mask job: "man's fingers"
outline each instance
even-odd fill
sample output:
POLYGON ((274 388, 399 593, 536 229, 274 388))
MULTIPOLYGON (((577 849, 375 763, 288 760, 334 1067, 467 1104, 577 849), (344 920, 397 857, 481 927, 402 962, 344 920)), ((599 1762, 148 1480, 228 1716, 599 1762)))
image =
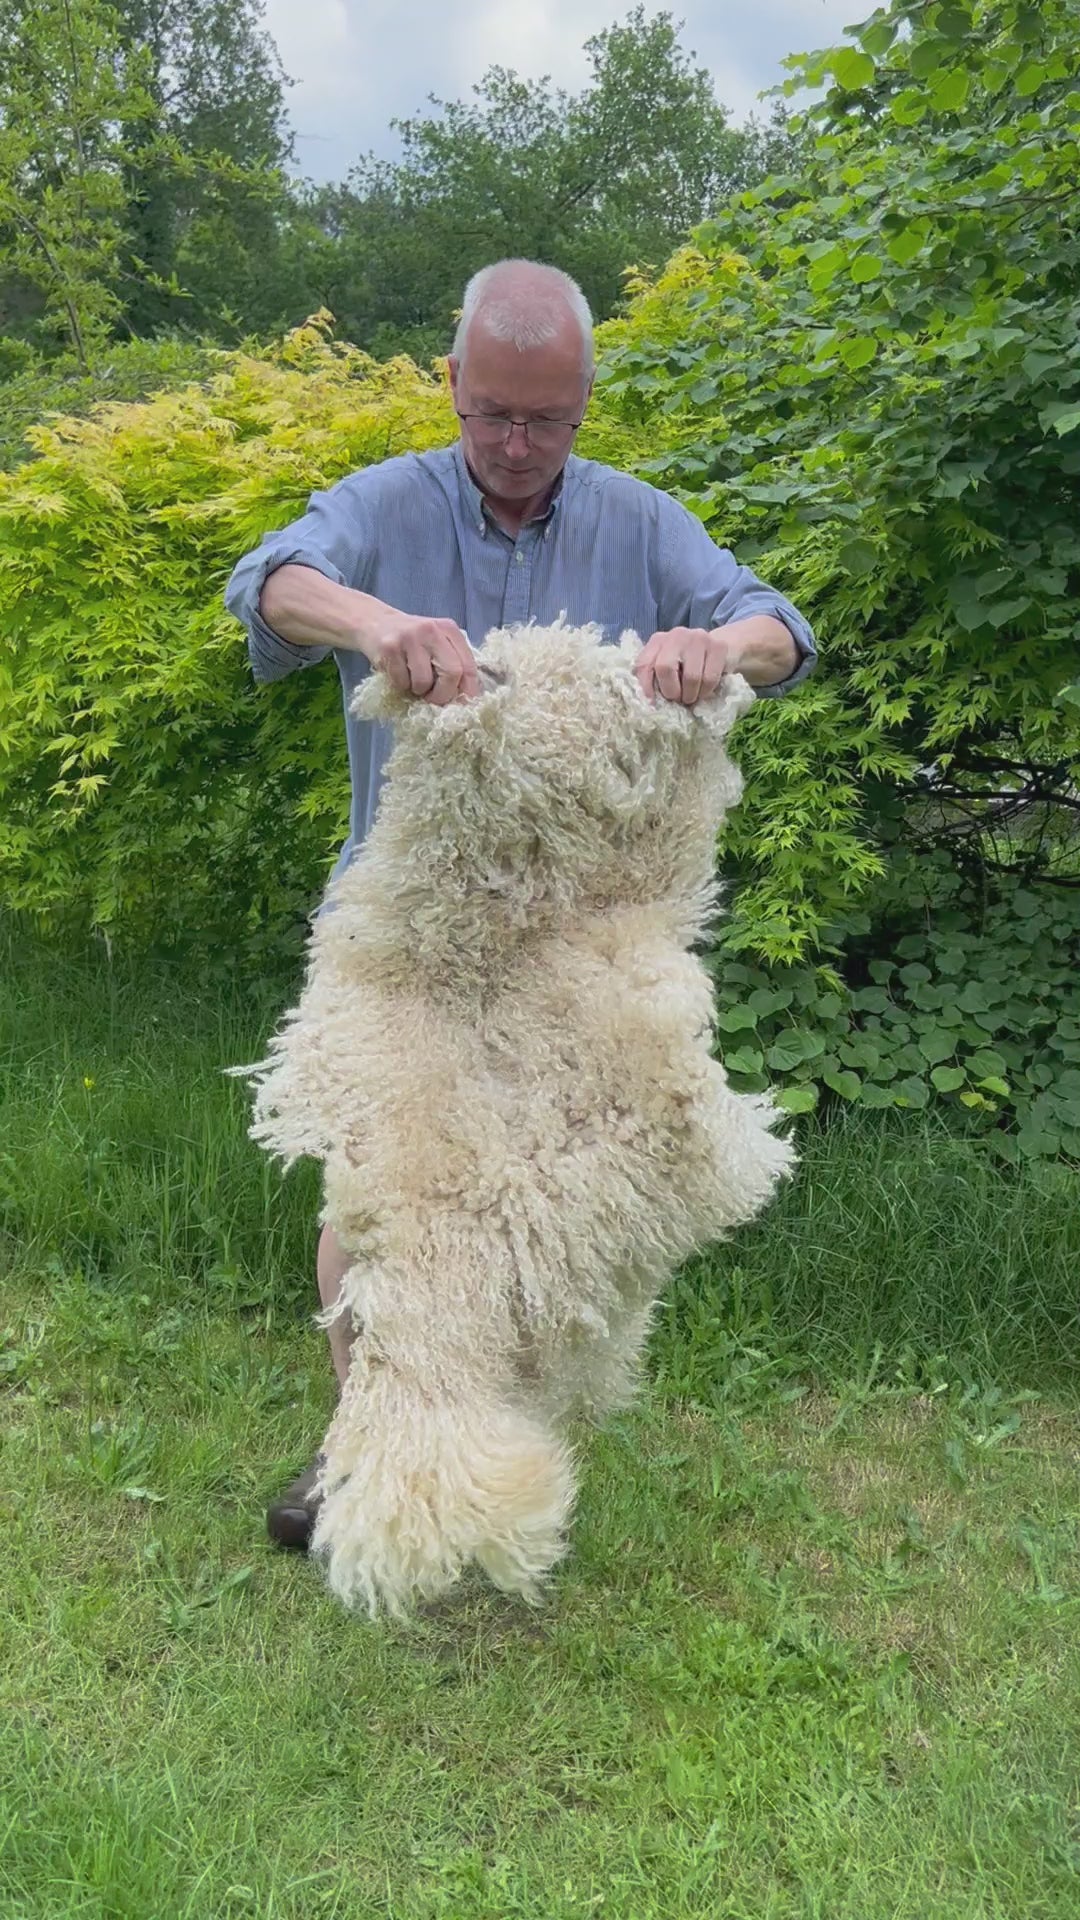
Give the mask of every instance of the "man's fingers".
POLYGON ((377 665, 386 673, 388 679, 397 691, 407 694, 412 691, 408 661, 403 648, 392 646, 383 650, 377 665))
POLYGON ((480 686, 475 656, 467 636, 452 621, 441 621, 440 626, 449 644, 458 668, 458 681, 457 692, 460 697, 467 698, 479 694, 480 686))
POLYGON ((436 625, 436 634, 432 648, 432 662, 435 676, 433 686, 427 696, 429 704, 441 707, 479 692, 479 683, 471 648, 465 635, 451 621, 438 621, 436 625))
POLYGON ((423 637, 414 629, 407 634, 404 645, 409 677, 409 690, 417 697, 426 698, 435 686, 435 668, 429 645, 425 646, 423 637))
POLYGON ((656 684, 655 679, 655 663, 658 650, 664 638, 663 634, 654 634, 642 649, 634 665, 634 671, 646 696, 651 702, 655 701, 656 684))
POLYGON ((678 647, 661 651, 656 660, 655 669, 656 684, 662 696, 667 700, 678 702, 682 696, 680 672, 680 653, 678 647))
POLYGON ((681 674, 681 698, 684 705, 693 706, 701 696, 709 648, 708 637, 703 633, 694 633, 685 641, 682 651, 681 674))
POLYGON ((639 655, 634 669, 647 696, 652 699, 655 691, 668 700, 691 706, 714 693, 727 667, 727 649, 713 634, 702 629, 678 628, 653 634, 639 655))

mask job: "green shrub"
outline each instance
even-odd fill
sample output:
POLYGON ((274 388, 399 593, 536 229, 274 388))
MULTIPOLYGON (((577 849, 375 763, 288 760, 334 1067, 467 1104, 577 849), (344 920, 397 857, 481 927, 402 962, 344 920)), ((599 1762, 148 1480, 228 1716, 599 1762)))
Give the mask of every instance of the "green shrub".
POLYGON ((195 341, 177 338, 117 341, 101 352, 86 373, 71 354, 44 359, 25 341, 0 337, 0 470, 9 469, 33 457, 35 449, 27 431, 56 415, 80 417, 107 403, 140 400, 156 392, 191 383, 212 373, 220 360, 214 349, 195 341))
POLYGON ((440 384, 404 360, 382 365, 329 341, 315 324, 291 335, 278 356, 218 355, 219 371, 203 384, 32 431, 37 458, 0 479, 0 890, 7 905, 48 925, 98 926, 127 944, 200 945, 218 955, 272 958, 291 929, 293 941, 347 829, 348 779, 338 678, 331 670, 297 677, 269 693, 253 687, 241 632, 222 606, 223 585, 238 555, 301 512, 313 487, 370 461, 449 439, 450 409, 440 384))
POLYGON ((1080 157, 1076 0, 1048 0, 1039 8, 1006 0, 895 0, 854 33, 856 44, 795 61, 792 86, 828 84, 804 172, 770 181, 723 211, 653 283, 638 275, 629 317, 605 328, 604 406, 657 443, 642 473, 683 496, 714 533, 789 592, 815 623, 827 667, 802 700, 760 708, 739 730, 751 804, 734 820, 729 853, 744 888, 730 945, 749 945, 781 961, 803 956, 883 868, 883 845, 897 833, 911 845, 947 844, 966 870, 1018 866, 1029 879, 1080 871, 1075 798, 1080 782, 1080 703, 1058 695, 1076 675, 1080 586, 1080 242, 1073 214, 1080 157))
POLYGON ((965 1131, 982 1135, 1003 1161, 1080 1155, 1080 891, 1005 887, 991 901, 974 901, 958 886, 943 857, 907 874, 906 921, 893 929, 866 916, 847 927, 846 978, 809 965, 763 969, 718 953, 712 959, 717 989, 718 1051, 739 1090, 776 1089, 779 1104, 792 1115, 810 1112, 822 1103, 920 1111, 932 1104, 962 1120, 965 1131))
MULTIPOLYGON (((831 80, 801 171, 741 197, 655 278, 631 277, 628 315, 599 329, 600 381, 580 448, 682 494, 708 527, 809 612, 823 644, 823 670, 791 699, 759 702, 736 736, 748 794, 728 828, 723 857, 737 885, 723 952, 775 970, 837 959, 899 857, 941 845, 969 881, 1014 868, 1028 887, 1079 872, 1080 702, 1075 686, 1080 588, 1080 247, 1071 218, 1080 153, 1073 0, 1032 8, 1005 0, 893 1, 839 48, 797 67, 794 83, 831 80)), ((309 492, 374 459, 448 441, 454 424, 442 382, 402 359, 383 365, 332 341, 320 316, 276 353, 223 355, 203 386, 33 433, 36 459, 0 480, 0 884, 10 905, 45 919, 94 924, 131 943, 153 939, 268 956, 300 928, 346 829, 348 798, 338 679, 328 667, 256 693, 220 591, 237 556, 302 510, 309 492)))

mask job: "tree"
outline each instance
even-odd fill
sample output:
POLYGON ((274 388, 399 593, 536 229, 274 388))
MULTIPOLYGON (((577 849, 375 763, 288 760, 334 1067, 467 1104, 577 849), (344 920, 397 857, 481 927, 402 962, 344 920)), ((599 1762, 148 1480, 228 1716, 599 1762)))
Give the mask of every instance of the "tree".
POLYGON ((145 86, 141 62, 121 63, 116 15, 98 0, 11 0, 0 18, 0 241, 8 281, 38 294, 41 328, 68 341, 84 369, 95 342, 106 336, 122 305, 119 292, 125 200, 119 124, 126 120, 153 130, 153 104, 145 86))
MULTIPOLYGON (((399 162, 364 160, 340 186, 311 196, 307 208, 326 238, 309 253, 314 294, 333 309, 348 336, 377 350, 404 345, 424 357, 444 350, 464 281, 474 269, 503 254, 525 255, 557 264, 578 278, 599 317, 611 313, 621 298, 623 269, 632 262, 660 263, 689 228, 728 194, 761 176, 762 129, 733 129, 714 94, 711 79, 679 45, 679 28, 667 12, 647 20, 640 5, 625 20, 586 42, 592 80, 577 97, 495 66, 482 78, 471 102, 431 100, 437 114, 394 123, 405 149, 399 162)), ((783 139, 782 114, 770 137, 783 139)))
POLYGON ((128 248, 134 271, 126 304, 126 322, 133 332, 144 333, 181 322, 190 329, 235 334, 238 328, 276 326, 283 316, 273 283, 276 255, 290 195, 283 171, 294 154, 285 103, 286 80, 273 42, 262 26, 263 0, 116 0, 119 36, 127 58, 140 64, 162 139, 150 144, 138 122, 125 126, 128 248))

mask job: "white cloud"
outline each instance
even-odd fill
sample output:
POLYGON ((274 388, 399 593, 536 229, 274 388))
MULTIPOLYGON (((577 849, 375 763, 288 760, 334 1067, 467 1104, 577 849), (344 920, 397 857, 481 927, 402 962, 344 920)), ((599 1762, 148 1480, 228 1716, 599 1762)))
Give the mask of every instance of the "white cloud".
MULTIPOLYGON (((296 85, 287 95, 301 172, 319 180, 341 179, 360 154, 373 150, 388 157, 398 150, 389 122, 421 111, 430 93, 444 99, 465 97, 490 65, 504 65, 530 79, 549 73, 555 84, 575 92, 589 76, 583 42, 595 33, 627 17, 631 0, 548 0, 544 6, 512 7, 503 0, 459 0, 449 9, 432 0, 267 0, 265 22, 296 85)), ((714 76, 717 96, 738 120, 757 110, 757 93, 785 77, 780 64, 785 55, 840 41, 844 25, 873 11, 871 0, 723 0, 671 0, 675 19, 685 18, 681 41, 714 76)))

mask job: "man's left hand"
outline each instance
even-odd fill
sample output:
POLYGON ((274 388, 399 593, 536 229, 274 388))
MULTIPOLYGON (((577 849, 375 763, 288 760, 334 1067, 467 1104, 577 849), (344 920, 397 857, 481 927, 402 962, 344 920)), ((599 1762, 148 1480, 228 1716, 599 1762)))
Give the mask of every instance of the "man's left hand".
POLYGON ((786 680, 797 670, 799 655, 794 640, 785 625, 771 615, 751 615, 712 631, 682 627, 652 634, 635 663, 635 670, 646 697, 653 701, 657 695, 690 706, 714 693, 725 674, 739 672, 754 687, 773 686, 786 680))
POLYGON ((689 706, 714 694, 724 674, 739 671, 742 650, 739 638, 731 629, 704 630, 680 627, 652 635, 636 661, 634 670, 647 697, 652 701, 658 693, 662 698, 689 706))

